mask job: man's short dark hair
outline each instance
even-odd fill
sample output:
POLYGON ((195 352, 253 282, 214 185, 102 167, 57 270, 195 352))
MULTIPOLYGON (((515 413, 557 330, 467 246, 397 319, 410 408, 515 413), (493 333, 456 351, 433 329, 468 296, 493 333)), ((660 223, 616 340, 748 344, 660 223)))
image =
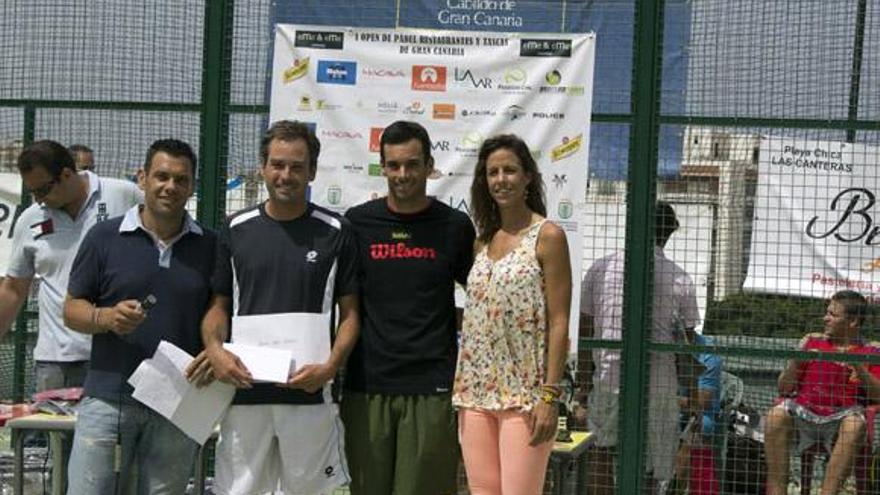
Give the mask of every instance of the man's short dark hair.
POLYGON ((839 303, 843 306, 846 317, 857 319, 859 326, 863 324, 868 312, 868 306, 866 298, 860 293, 850 290, 842 290, 831 296, 831 301, 839 303))
POLYGON ((157 153, 162 152, 177 158, 184 158, 188 159, 191 165, 191 172, 195 178, 197 167, 197 160, 194 152, 190 145, 183 141, 172 138, 165 138, 153 142, 148 149, 143 167, 144 171, 148 173, 150 168, 152 159, 157 153))
POLYGON ((380 160, 383 165, 385 161, 384 150, 385 145, 390 144, 401 144, 409 141, 416 138, 422 144, 422 152, 425 164, 429 165, 432 159, 431 152, 431 142, 427 130, 421 125, 415 122, 409 121, 396 121, 385 128, 382 134, 380 142, 380 160))
POLYGON ((93 153, 93 150, 87 146, 83 144, 73 144, 68 147, 68 151, 73 155, 77 153, 93 153))
POLYGON ((43 167, 54 179, 60 176, 64 168, 68 168, 76 173, 76 166, 73 157, 66 148, 59 143, 51 140, 41 140, 33 143, 24 148, 18 158, 17 163, 18 170, 22 173, 27 173, 31 171, 36 167, 43 167))
POLYGON ((663 246, 671 236, 679 227, 679 223, 675 212, 671 205, 667 202, 662 200, 658 200, 655 209, 655 238, 656 244, 663 246))
POLYGON ((316 169, 321 147, 320 143, 312 128, 304 123, 298 121, 280 120, 271 125, 262 138, 260 148, 260 153, 261 163, 264 167, 267 163, 269 152, 269 147, 272 141, 277 139, 286 142, 290 142, 301 139, 306 143, 309 154, 309 164, 312 171, 316 169))

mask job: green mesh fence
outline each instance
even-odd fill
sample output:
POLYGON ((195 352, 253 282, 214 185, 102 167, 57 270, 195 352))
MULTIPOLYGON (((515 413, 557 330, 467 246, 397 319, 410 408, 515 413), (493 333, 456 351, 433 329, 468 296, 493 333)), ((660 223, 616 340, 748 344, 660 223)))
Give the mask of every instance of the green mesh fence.
MULTIPOLYGON (((845 185, 857 187, 878 178, 880 135, 880 0, 689 1, 601 0, 546 3, 565 9, 557 24, 566 32, 589 26, 597 32, 597 78, 595 82, 582 275, 599 259, 618 253, 626 260, 606 276, 619 284, 602 303, 620 321, 607 333, 582 334, 575 406, 569 423, 578 429, 590 427, 590 416, 611 416, 616 408, 587 393, 603 379, 588 367, 590 354, 618 377, 607 391, 624 405, 610 450, 592 449, 590 461, 608 460, 607 470, 591 461, 562 466, 572 474, 581 470, 580 485, 548 476, 549 493, 622 493, 657 481, 676 493, 763 493, 767 475, 762 422, 779 397, 777 378, 789 359, 813 357, 798 351, 801 336, 822 330, 827 301, 821 289, 848 277, 832 277, 810 294, 781 290, 772 295, 746 279, 760 273, 764 285, 783 285, 788 273, 811 262, 790 236, 784 237, 779 208, 794 198, 818 198, 841 183, 814 180, 831 165, 802 165, 803 178, 782 180, 784 168, 771 168, 769 139, 781 147, 801 142, 858 144, 859 179, 845 185), (689 274, 699 305, 698 330, 713 338, 713 347, 698 349, 653 329, 652 317, 668 308, 654 306, 654 282, 652 197, 669 201, 682 224, 663 251, 689 274), (695 351, 717 355, 725 372, 717 427, 709 434, 679 433, 680 421, 650 400, 689 398, 701 369, 684 359, 695 351), (682 372, 669 382, 654 378, 671 358, 682 372), (714 477, 704 467, 711 458, 714 477), (619 363, 612 355, 624 348, 619 363), (780 184, 764 192, 769 181, 780 184)), ((273 11, 281 4, 267 0, 228 2, 6 0, 0 7, 0 171, 10 171, 23 142, 49 137, 66 144, 83 143, 94 149, 99 174, 127 178, 140 166, 147 144, 160 137, 175 136, 200 147, 200 201, 191 205, 208 224, 266 197, 258 171, 258 141, 268 119, 267 83, 273 11), (238 187, 226 191, 227 180, 238 178, 238 187)), ((299 24, 322 23, 328 10, 340 12, 334 23, 393 27, 399 12, 430 2, 297 2, 299 24)), ((25 351, 15 355, 11 334, 0 340, 0 400, 32 391, 31 349, 37 332, 34 320, 26 324, 25 351), (16 390, 15 370, 25 377, 16 390)), ((826 478, 825 462, 811 463, 792 448, 774 458, 788 458, 789 489, 796 490, 809 481, 815 493, 826 478)), ((874 460, 866 450, 855 459, 856 475, 843 482, 844 490, 866 492, 864 468, 874 460)), ((868 340, 880 340, 873 308, 861 334, 868 340)), ((430 25, 434 17, 408 17, 409 26, 430 25)), ((868 243, 859 253, 868 263, 877 258, 868 243)), ((843 354, 843 361, 870 360, 843 354)), ((836 161, 813 154, 813 162, 836 161)), ((827 259, 846 264, 839 254, 827 259)), ((518 2, 523 7, 542 2, 518 2)))

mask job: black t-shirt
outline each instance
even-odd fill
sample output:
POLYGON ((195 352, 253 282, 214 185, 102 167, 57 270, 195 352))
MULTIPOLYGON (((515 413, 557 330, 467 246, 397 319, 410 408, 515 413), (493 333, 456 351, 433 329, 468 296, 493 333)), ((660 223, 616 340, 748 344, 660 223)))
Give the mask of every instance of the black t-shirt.
POLYGON ((158 302, 149 311, 145 320, 131 333, 123 336, 110 332, 93 335, 90 366, 85 383, 85 395, 116 401, 133 391, 127 380, 143 360, 152 357, 161 340, 166 340, 194 356, 203 350, 199 326, 210 299, 210 279, 214 267, 215 233, 203 228, 202 233, 188 232, 173 243, 167 265, 160 262, 159 251, 150 234, 140 229, 120 231, 124 216, 95 224, 87 234, 77 253, 70 275, 68 291, 72 298, 83 298, 101 307, 110 307, 125 299, 142 299, 152 293, 158 302))
MULTIPOLYGON (((234 214, 219 233, 217 269, 213 279, 213 288, 216 293, 233 298, 233 314, 239 316, 282 313, 327 313, 339 297, 357 293, 357 249, 350 223, 338 215, 311 203, 303 215, 291 221, 277 221, 268 216, 262 204, 234 214)), ((311 404, 324 402, 327 390, 309 394, 303 391, 279 387, 275 384, 258 383, 251 389, 238 389, 234 400, 234 404, 311 404)))
POLYGON ((347 365, 345 388, 355 391, 392 394, 432 394, 449 392, 453 381, 457 352, 454 294, 455 280, 464 285, 473 260, 474 227, 467 215, 433 199, 427 210, 414 214, 397 214, 388 209, 385 197, 351 208, 345 215, 355 228, 360 256, 361 312, 361 333, 347 365))

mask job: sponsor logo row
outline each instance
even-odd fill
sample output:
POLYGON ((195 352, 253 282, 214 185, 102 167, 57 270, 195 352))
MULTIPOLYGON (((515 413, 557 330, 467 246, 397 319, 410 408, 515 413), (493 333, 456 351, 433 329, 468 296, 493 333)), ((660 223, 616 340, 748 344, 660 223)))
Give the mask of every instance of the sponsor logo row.
MULTIPOLYGON (((543 74, 540 80, 532 80, 528 72, 520 67, 507 68, 502 75, 491 75, 481 74, 470 68, 458 67, 451 68, 441 65, 413 65, 408 69, 388 67, 359 67, 359 62, 340 60, 318 60, 315 79, 317 83, 353 86, 358 84, 359 77, 372 80, 408 80, 410 89, 415 91, 446 92, 448 88, 479 90, 493 90, 508 93, 529 93, 533 92, 574 96, 582 96, 585 90, 582 85, 568 86, 563 84, 563 74, 559 69, 553 69, 543 74)), ((291 84, 303 78, 310 73, 311 60, 309 56, 292 61, 292 65, 282 72, 283 84, 291 84)))
MULTIPOLYGON (((375 103, 375 111, 380 114, 390 115, 397 114, 410 117, 426 116, 436 120, 482 120, 494 118, 500 116, 512 122, 520 119, 545 120, 562 120, 566 119, 566 113, 561 111, 529 111, 521 105, 510 105, 500 109, 484 107, 463 106, 459 104, 440 102, 427 104, 417 99, 408 104, 404 104, 394 101, 382 101, 375 103)), ((296 105, 296 110, 302 112, 341 110, 343 106, 324 99, 315 99, 310 95, 302 95, 296 105)), ((365 102, 358 102, 357 107, 363 110, 366 106, 365 102)))
MULTIPOLYGON (((566 39, 552 39, 525 38, 520 40, 520 57, 545 57, 570 58, 572 49, 572 40, 566 39)), ((346 33, 339 31, 298 30, 295 35, 294 46, 301 48, 333 50, 343 50, 345 43, 346 33)), ((371 32, 361 32, 352 34, 360 41, 423 44, 434 44, 439 40, 429 35, 371 32)), ((501 46, 506 46, 506 42, 501 46)))

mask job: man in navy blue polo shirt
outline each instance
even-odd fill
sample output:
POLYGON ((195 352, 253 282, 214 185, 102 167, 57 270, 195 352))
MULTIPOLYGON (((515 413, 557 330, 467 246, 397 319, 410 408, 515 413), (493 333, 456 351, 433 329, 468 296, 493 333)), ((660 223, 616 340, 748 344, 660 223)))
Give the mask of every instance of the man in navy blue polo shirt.
POLYGON ((96 225, 85 238, 73 263, 64 310, 65 323, 76 331, 93 335, 91 365, 85 381, 85 398, 79 407, 73 451, 69 466, 69 495, 103 495, 134 486, 138 494, 184 494, 197 445, 168 420, 132 399, 128 378, 141 362, 153 355, 161 339, 205 360, 198 326, 210 300, 210 278, 213 271, 216 241, 214 234, 198 225, 184 209, 194 190, 196 158, 189 144, 173 139, 162 139, 151 144, 143 169, 138 172, 139 185, 145 193, 145 204, 132 208, 123 216, 96 225), (156 302, 148 312, 141 304, 151 296, 156 302), (114 473, 114 465, 120 466, 119 473, 114 473))
MULTIPOLYGON (((358 335, 357 249, 349 221, 308 201, 306 188, 316 175, 320 144, 313 131, 300 122, 280 121, 272 125, 261 140, 261 173, 270 198, 266 202, 233 214, 218 236, 218 255, 213 300, 203 322, 203 337, 214 376, 239 388, 232 404, 221 424, 214 492, 223 495, 246 495, 279 491, 289 494, 327 493, 350 480, 343 450, 343 432, 338 410, 331 396, 330 382, 346 359, 358 335), (230 334, 233 342, 248 339, 248 321, 272 321, 263 331, 273 331, 275 341, 294 339, 299 331, 335 338, 326 362, 297 366, 285 384, 253 383, 249 372, 239 358, 221 346, 230 334), (338 324, 334 335, 331 311, 338 304, 338 324)), ((206 368, 191 367, 191 379, 200 383, 206 368)))

